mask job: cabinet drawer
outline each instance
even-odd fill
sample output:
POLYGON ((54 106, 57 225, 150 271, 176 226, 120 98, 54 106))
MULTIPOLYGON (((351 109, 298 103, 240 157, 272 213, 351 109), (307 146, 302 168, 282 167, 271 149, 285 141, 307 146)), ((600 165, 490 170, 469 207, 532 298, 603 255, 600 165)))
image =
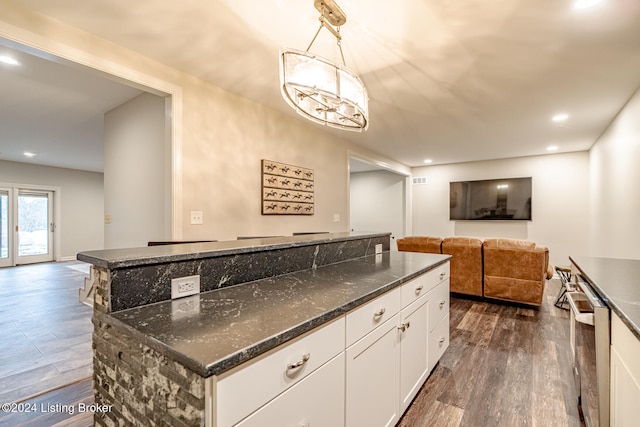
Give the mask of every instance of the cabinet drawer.
POLYGON ((360 307, 354 310, 346 315, 346 345, 350 346, 365 335, 392 317, 400 311, 401 297, 401 288, 398 287, 380 296, 360 307))
POLYGON ((422 275, 402 285, 401 290, 401 307, 405 307, 425 295, 429 292, 429 288, 426 284, 428 280, 427 275, 422 275))
POLYGON ((428 297, 430 306, 429 307, 429 329, 433 330, 449 312, 450 300, 449 279, 447 279, 443 282, 436 286, 437 287, 430 291, 428 297))
POLYGON ((308 426, 323 426, 340 427, 344 426, 345 398, 344 380, 345 376, 345 357, 344 352, 296 384, 237 425, 239 427, 254 427, 277 426, 293 427, 308 426))
POLYGON ((449 316, 448 313, 430 333, 428 355, 429 353, 429 373, 437 363, 449 345, 449 316))
POLYGON ((423 276, 425 281, 424 283, 425 287, 425 292, 428 292, 450 276, 450 262, 446 262, 446 263, 439 266, 428 272, 423 276))
POLYGON ((276 348, 265 354, 245 363, 222 375, 218 378, 216 386, 217 400, 217 427, 233 425, 293 385, 343 351, 345 347, 345 321, 343 316, 326 325, 290 342, 276 348))

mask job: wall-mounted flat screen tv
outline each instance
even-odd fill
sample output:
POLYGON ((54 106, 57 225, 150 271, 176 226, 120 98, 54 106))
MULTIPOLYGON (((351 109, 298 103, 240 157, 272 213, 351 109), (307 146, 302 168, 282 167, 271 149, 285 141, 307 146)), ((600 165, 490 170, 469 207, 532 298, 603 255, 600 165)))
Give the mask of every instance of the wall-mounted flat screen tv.
POLYGON ((450 220, 532 220, 532 177, 512 178, 470 181, 450 182, 450 220))

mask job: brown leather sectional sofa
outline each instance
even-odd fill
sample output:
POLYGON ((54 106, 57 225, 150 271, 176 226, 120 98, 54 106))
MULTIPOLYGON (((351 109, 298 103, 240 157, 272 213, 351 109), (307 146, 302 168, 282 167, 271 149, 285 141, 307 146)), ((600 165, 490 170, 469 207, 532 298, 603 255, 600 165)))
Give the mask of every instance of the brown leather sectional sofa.
POLYGON ((425 236, 412 236, 397 240, 398 251, 440 253, 452 255, 451 262, 450 285, 451 292, 540 306, 546 280, 552 277, 553 271, 549 263, 548 247, 537 245, 533 242, 523 240, 500 238, 482 240, 470 237, 450 237, 444 238, 425 236))

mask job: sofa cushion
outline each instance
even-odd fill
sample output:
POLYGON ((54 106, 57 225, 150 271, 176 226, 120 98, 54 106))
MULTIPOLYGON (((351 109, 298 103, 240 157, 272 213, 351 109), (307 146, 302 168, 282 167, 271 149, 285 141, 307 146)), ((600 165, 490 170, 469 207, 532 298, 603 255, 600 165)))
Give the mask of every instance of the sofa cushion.
POLYGON ((491 239, 486 239, 484 242, 484 247, 491 249, 502 249, 525 250, 533 250, 536 246, 535 242, 525 240, 506 238, 493 238, 491 239))

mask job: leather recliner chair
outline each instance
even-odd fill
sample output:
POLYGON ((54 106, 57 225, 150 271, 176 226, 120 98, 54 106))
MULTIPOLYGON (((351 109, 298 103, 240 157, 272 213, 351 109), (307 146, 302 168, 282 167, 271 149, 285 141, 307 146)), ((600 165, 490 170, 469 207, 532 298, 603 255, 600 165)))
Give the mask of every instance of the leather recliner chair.
POLYGON ((547 278, 551 278, 549 266, 549 252, 546 246, 537 246, 534 242, 514 239, 499 238, 485 240, 483 244, 484 266, 484 297, 523 303, 537 306, 541 306, 544 287, 547 278))

